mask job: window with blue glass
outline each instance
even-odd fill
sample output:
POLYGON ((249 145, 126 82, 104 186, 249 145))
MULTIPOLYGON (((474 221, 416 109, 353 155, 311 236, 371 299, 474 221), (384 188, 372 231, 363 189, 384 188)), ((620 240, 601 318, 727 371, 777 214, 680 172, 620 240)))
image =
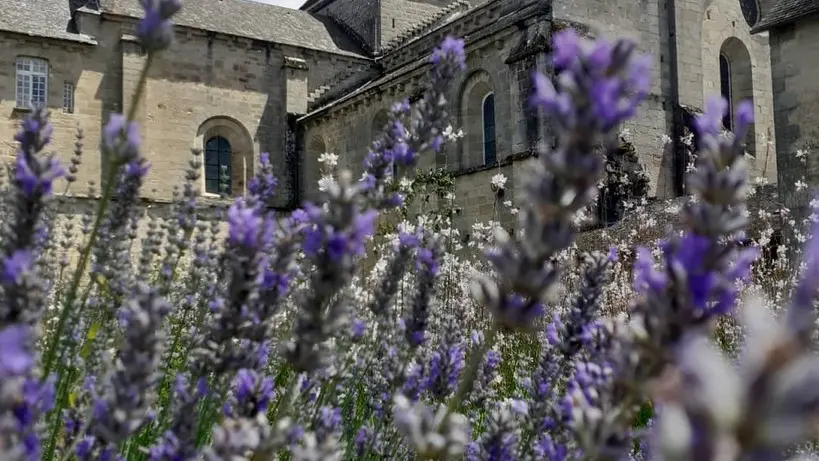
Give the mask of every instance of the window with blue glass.
POLYGON ((748 25, 752 27, 758 22, 759 18, 759 9, 760 11, 758 0, 740 0, 740 6, 744 17, 748 25))
POLYGON ((490 164, 495 163, 497 158, 496 149, 495 114, 495 103, 494 94, 491 93, 485 97, 482 105, 483 123, 483 140, 484 164, 490 164))
POLYGON ((225 192, 229 194, 231 190, 231 147, 229 142, 224 138, 220 136, 216 136, 209 139, 206 144, 205 151, 205 188, 207 193, 219 194, 222 190, 221 186, 225 186, 225 192), (227 176, 224 182, 222 180, 223 172, 227 176))
POLYGON ((720 54, 719 58, 720 64, 720 83, 721 95, 728 103, 728 109, 723 119, 723 126, 728 130, 732 130, 732 105, 733 103, 731 87, 732 82, 730 61, 728 59, 724 54, 720 54))

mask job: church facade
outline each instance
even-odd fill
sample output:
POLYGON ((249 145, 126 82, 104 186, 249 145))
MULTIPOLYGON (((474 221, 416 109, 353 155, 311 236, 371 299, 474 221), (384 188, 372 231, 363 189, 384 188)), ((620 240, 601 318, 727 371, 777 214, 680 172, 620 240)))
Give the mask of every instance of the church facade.
MULTIPOLYGON (((490 177, 501 172, 509 179, 507 198, 513 201, 534 146, 549 138, 549 125, 527 106, 532 71, 550 72, 547 54, 552 32, 571 26, 587 36, 633 36, 654 59, 652 89, 637 118, 624 128, 650 178, 650 195, 666 199, 684 193, 683 176, 687 162, 684 138, 687 126, 708 95, 722 93, 734 104, 743 99, 754 100, 756 123, 747 145, 751 174, 777 180, 769 38, 766 33, 750 34, 775 0, 308 0, 299 11, 243 0, 186 0, 176 20, 176 42, 152 67, 144 97, 137 109, 145 154, 152 165, 144 191, 146 200, 166 201, 183 178, 193 147, 205 152, 200 190, 206 195, 218 192, 219 171, 229 170, 229 194, 241 196, 261 152, 268 152, 280 168, 281 191, 278 206, 291 210, 315 191, 321 153, 336 152, 342 166, 359 173, 370 142, 386 121, 386 111, 395 100, 416 97, 424 88, 429 53, 447 34, 465 38, 468 68, 450 92, 455 127, 466 135, 440 155, 422 158, 421 168, 445 167, 456 176, 456 193, 466 221, 491 219, 494 210, 490 177)), ((79 180, 100 183, 105 160, 94 153, 109 113, 126 111, 145 56, 133 35, 140 9, 137 0, 6 0, 0 22, 0 156, 14 156, 13 134, 30 105, 45 104, 53 111, 55 149, 67 160, 72 153, 76 126, 82 127, 87 151, 79 180)))

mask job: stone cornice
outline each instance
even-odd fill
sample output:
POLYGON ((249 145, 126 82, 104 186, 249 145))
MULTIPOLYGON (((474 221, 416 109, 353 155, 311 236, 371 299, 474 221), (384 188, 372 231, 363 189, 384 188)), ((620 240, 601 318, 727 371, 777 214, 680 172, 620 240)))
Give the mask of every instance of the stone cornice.
POLYGON ((493 34, 510 26, 517 22, 536 16, 549 16, 551 10, 548 3, 537 0, 503 0, 487 2, 468 11, 461 17, 432 30, 377 59, 387 69, 395 69, 411 61, 418 56, 428 54, 448 35, 462 37, 468 41, 476 40, 481 37, 493 34))
MULTIPOLYGON (((405 64, 405 69, 397 69, 382 77, 383 81, 376 85, 371 82, 367 84, 372 86, 358 93, 354 91, 334 102, 311 112, 299 119, 299 123, 308 122, 312 125, 324 119, 337 117, 341 110, 348 112, 363 107, 369 106, 374 95, 386 94, 391 96, 407 94, 407 88, 411 88, 410 93, 425 85, 425 80, 428 67, 428 55, 421 58, 416 58, 414 63, 405 64)), ((502 24, 484 31, 465 37, 465 45, 468 53, 473 50, 483 48, 479 44, 488 38, 494 41, 503 40, 515 33, 517 29, 513 28, 514 23, 510 21, 504 21, 502 24)))
POLYGON ((41 44, 45 43, 65 47, 71 47, 78 49, 93 47, 98 45, 97 41, 89 38, 85 39, 70 39, 49 37, 31 34, 24 34, 16 32, 4 30, 0 30, 0 36, 7 35, 17 38, 18 40, 36 42, 41 44))
MULTIPOLYGON (((338 53, 290 44, 280 43, 261 40, 202 29, 180 25, 174 25, 175 35, 181 37, 197 37, 222 40, 245 48, 258 48, 263 47, 272 50, 295 49, 306 55, 310 55, 325 56, 331 59, 335 58, 357 62, 362 62, 373 63, 372 59, 368 57, 353 53, 338 53)), ((137 23, 138 19, 128 16, 104 12, 101 17, 105 20, 134 25, 137 23)))
POLYGON ((509 155, 502 159, 493 163, 458 169, 458 170, 451 171, 452 176, 455 177, 466 176, 489 170, 508 166, 514 163, 526 160, 534 156, 533 152, 529 150, 509 155))

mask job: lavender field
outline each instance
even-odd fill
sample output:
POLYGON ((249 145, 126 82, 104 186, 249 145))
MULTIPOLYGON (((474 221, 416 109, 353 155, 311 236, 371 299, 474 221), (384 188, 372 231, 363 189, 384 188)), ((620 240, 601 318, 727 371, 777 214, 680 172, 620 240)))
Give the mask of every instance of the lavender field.
MULTIPOLYGON (((731 132, 722 131, 727 102, 712 98, 696 123, 698 141, 686 184, 690 196, 658 216, 642 197, 625 204, 630 232, 596 231, 595 250, 576 242, 623 137, 622 126, 638 112, 649 87, 649 62, 629 39, 586 41, 570 29, 554 34, 552 59, 556 78, 535 74, 531 104, 552 118, 557 141, 532 158, 520 203, 505 200, 508 179, 498 173, 485 188, 495 195, 495 214, 511 213, 517 224, 507 229, 497 220, 473 224, 468 243, 454 224, 458 200, 444 171, 415 171, 420 156, 433 155, 460 136, 444 95, 458 74, 465 71, 464 41, 449 37, 433 52, 427 89, 419 102, 396 101, 380 139, 374 139, 360 179, 340 169, 334 153, 322 155, 321 199, 284 216, 273 211, 275 167, 264 153, 245 194, 222 209, 222 224, 202 217, 214 211, 197 197, 202 153, 195 151, 169 221, 147 223, 138 198, 150 166, 140 151, 140 130, 133 113, 110 116, 100 148, 110 165, 94 213, 66 220, 64 193, 78 187, 75 176, 89 150, 79 132, 71 162, 62 165, 50 149, 51 127, 47 110, 34 110, 19 128, 16 159, 4 187, 0 305, 0 460, 302 460, 460 459, 475 460, 771 460, 813 457, 819 411, 819 361, 815 355, 816 325, 814 305, 819 291, 819 240, 812 238, 811 222, 788 221, 786 209, 772 213, 747 205, 766 185, 749 181, 743 142, 754 118, 751 104, 740 105, 731 132), (680 217, 676 229, 663 225, 671 215, 680 217), (392 177, 394 163, 410 174, 392 177)), ((153 59, 173 42, 173 16, 183 7, 177 0, 140 0, 145 12, 136 33, 148 56, 133 101, 139 101, 153 59)))

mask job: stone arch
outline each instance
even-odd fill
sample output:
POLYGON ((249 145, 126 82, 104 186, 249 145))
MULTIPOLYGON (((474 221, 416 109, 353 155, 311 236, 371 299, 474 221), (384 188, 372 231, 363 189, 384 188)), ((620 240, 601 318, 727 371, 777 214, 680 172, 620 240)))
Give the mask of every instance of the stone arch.
POLYGON ((484 144, 491 139, 494 144, 495 156, 489 158, 492 162, 497 159, 497 149, 495 128, 497 124, 497 111, 493 109, 494 119, 489 124, 484 121, 485 103, 490 100, 495 108, 495 86, 489 73, 483 70, 476 70, 465 81, 460 92, 459 103, 460 125, 464 132, 458 151, 458 162, 461 169, 481 165, 486 163, 484 144), (485 128, 491 127, 494 132, 489 136, 485 136, 485 128))
POLYGON ((202 151, 202 159, 203 169, 200 187, 203 192, 207 193, 207 181, 212 175, 213 165, 208 165, 208 147, 218 148, 222 155, 227 151, 229 155, 230 184, 229 195, 234 196, 244 195, 248 180, 252 177, 254 169, 254 146, 252 138, 249 132, 242 123, 230 117, 224 116, 217 116, 209 119, 202 123, 197 131, 193 147, 202 151), (228 146, 225 151, 225 142, 228 146), (220 139, 224 141, 215 142, 220 139))
MULTIPOLYGON (((754 94, 753 67, 749 50, 742 41, 735 37, 730 37, 722 43, 719 54, 720 66, 720 91, 729 103, 729 110, 724 123, 727 129, 732 129, 735 110, 739 103, 747 100, 754 104, 754 94)), ((756 156, 755 130, 752 126, 746 140, 746 150, 751 156, 756 156)))
POLYGON ((316 134, 309 137, 305 145, 304 160, 303 164, 304 166, 302 177, 303 181, 302 190, 305 198, 309 200, 315 200, 318 196, 318 181, 322 178, 321 167, 318 157, 327 152, 327 144, 322 136, 316 134))

